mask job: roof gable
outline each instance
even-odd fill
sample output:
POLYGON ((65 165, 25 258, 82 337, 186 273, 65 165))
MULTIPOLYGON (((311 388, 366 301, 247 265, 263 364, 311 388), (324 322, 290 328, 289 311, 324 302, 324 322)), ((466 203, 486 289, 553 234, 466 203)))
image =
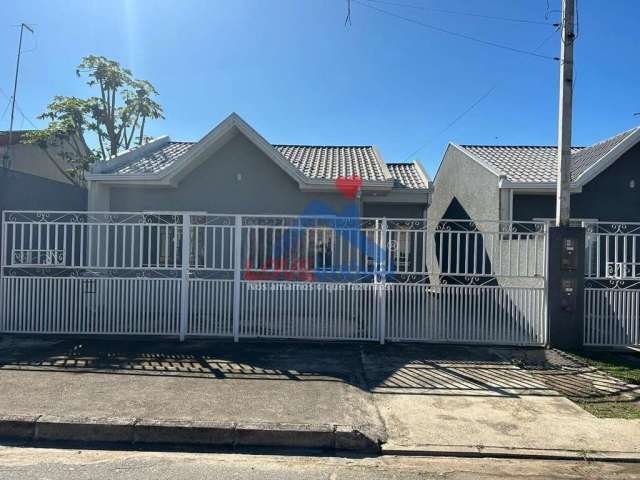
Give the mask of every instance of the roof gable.
MULTIPOLYGON (((550 185, 556 183, 557 167, 557 146, 509 146, 487 145, 462 145, 457 147, 470 157, 504 179, 507 184, 529 185, 535 187, 550 185)), ((631 147, 640 141, 640 127, 636 127, 587 147, 573 147, 571 158, 571 177, 575 186, 582 186, 592 179, 609 166, 631 147)))

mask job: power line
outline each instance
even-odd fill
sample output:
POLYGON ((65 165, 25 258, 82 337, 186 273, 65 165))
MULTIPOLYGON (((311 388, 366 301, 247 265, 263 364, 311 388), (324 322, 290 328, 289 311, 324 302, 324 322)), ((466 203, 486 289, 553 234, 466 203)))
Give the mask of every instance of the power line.
MULTIPOLYGON (((405 158, 404 162, 410 159, 417 154, 441 135, 450 129, 475 108, 479 104, 485 99, 504 81, 504 77, 496 81, 494 85, 485 92, 460 114, 442 129, 439 131, 417 149, 405 158)), ((533 49, 534 53, 544 46, 557 32, 554 32, 548 36, 539 44, 533 49)), ((636 114, 640 116, 640 113, 636 114)))
POLYGON ((4 121, 4 118, 8 110, 11 103, 10 101, 7 101, 7 104, 4 110, 3 111, 2 115, 0 115, 0 121, 1 123, 3 119, 4 121))
MULTIPOLYGON (((38 130, 39 129, 29 117, 24 114, 24 113, 17 102, 16 103, 15 108, 25 121, 26 120, 34 129, 38 130)), ((6 94, 6 93, 1 87, 0 89, 0 94, 1 94, 8 100, 10 105, 12 97, 6 94)))
POLYGON ((428 11, 453 15, 467 16, 486 19, 503 21, 520 23, 524 23, 551 26, 555 26, 555 24, 551 22, 522 19, 507 17, 496 16, 474 13, 435 8, 396 2, 385 0, 365 0, 365 1, 406 8, 410 8, 419 10, 428 11))
POLYGON ((345 20, 345 27, 347 26, 351 26, 351 1, 349 0, 347 0, 347 14, 345 20))
POLYGON ((533 51, 529 51, 482 39, 465 34, 445 29, 434 25, 428 24, 412 18, 403 16, 387 10, 382 9, 359 0, 352 0, 353 2, 383 14, 385 14, 435 31, 471 41, 484 45, 526 55, 549 60, 557 60, 557 58, 550 56, 536 53, 533 51))
POLYGON ((500 82, 497 82, 489 89, 467 108, 440 131, 438 132, 426 142, 423 144, 416 150, 407 156, 403 161, 405 162, 415 155, 427 146, 436 138, 443 134, 476 107, 480 103, 492 93, 497 87, 500 82))

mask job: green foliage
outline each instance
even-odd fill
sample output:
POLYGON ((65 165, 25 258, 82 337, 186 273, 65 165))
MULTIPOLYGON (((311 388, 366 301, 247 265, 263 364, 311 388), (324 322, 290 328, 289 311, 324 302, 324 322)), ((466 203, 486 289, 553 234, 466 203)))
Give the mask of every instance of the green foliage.
POLYGON ((584 351, 582 352, 570 352, 574 355, 587 364, 596 368, 626 383, 640 385, 640 355, 635 352, 628 352, 622 353, 618 352, 596 351, 584 351))
POLYGON ((102 56, 89 55, 83 58, 76 71, 77 76, 87 78, 87 85, 98 91, 97 95, 84 99, 76 97, 56 96, 44 112, 37 118, 50 120, 46 129, 29 133, 24 140, 42 147, 52 160, 56 163, 50 151, 53 146, 71 167, 64 173, 76 183, 84 182, 84 174, 94 162, 107 159, 122 151, 144 143, 149 139, 144 134, 147 121, 164 118, 162 108, 153 98, 159 94, 149 81, 134 78, 131 71, 123 67, 117 62, 102 56), (88 146, 87 137, 92 134, 97 138, 98 146, 92 151, 88 146))
POLYGON ((625 400, 615 400, 589 401, 584 400, 576 402, 585 410, 598 418, 613 418, 636 419, 640 419, 640 405, 637 404, 637 401, 625 400))

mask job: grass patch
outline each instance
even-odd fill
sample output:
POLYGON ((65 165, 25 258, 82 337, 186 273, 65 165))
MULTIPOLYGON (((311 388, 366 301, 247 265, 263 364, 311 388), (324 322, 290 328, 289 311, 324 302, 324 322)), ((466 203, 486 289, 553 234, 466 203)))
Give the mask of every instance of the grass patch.
MULTIPOLYGON (((569 352, 583 363, 598 370, 627 384, 640 385, 640 354, 633 352, 629 353, 598 351, 569 352)), ((640 396, 627 390, 609 396, 604 393, 600 398, 582 398, 569 396, 569 398, 589 413, 599 418, 640 419, 640 396)))
POLYGON ((590 366, 594 367, 626 383, 640 385, 640 355, 633 353, 601 352, 592 351, 582 352, 570 352, 575 356, 590 366))
POLYGON ((598 418, 612 418, 635 419, 640 419, 640 407, 636 404, 626 401, 595 401, 574 400, 580 407, 598 418))

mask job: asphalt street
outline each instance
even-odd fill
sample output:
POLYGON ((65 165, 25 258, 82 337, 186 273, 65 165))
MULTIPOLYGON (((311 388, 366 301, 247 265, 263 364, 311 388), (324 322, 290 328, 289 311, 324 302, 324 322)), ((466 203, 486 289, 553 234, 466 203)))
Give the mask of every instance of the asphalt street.
POLYGON ((236 479, 259 480, 291 480, 295 479, 318 480, 436 479, 459 480, 511 479, 563 479, 623 479, 627 480, 640 479, 640 465, 573 461, 516 460, 407 457, 388 456, 373 458, 353 458, 269 455, 88 450, 13 447, 0 446, 0 477, 4 480, 32 479, 45 480, 170 480, 182 479, 195 480, 229 480, 236 479))

